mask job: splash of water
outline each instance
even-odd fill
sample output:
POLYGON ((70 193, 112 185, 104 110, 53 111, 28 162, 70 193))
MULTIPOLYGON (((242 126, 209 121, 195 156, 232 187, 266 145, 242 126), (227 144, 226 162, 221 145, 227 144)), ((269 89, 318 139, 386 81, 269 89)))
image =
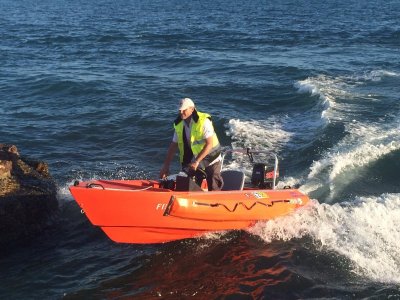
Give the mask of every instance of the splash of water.
POLYGON ((321 251, 332 250, 352 261, 352 272, 375 281, 389 283, 400 283, 399 275, 400 269, 400 225, 400 194, 384 194, 377 197, 358 197, 351 203, 344 203, 331 205, 327 204, 320 204, 315 201, 312 206, 306 208, 293 215, 265 222, 260 222, 250 229, 251 233, 257 235, 267 242, 278 240, 286 241, 295 238, 310 236, 321 251))
POLYGON ((269 119, 265 121, 259 121, 255 120, 245 121, 237 119, 232 119, 229 121, 227 135, 231 136, 234 139, 233 146, 238 147, 250 148, 261 147, 276 151, 278 149, 290 139, 291 133, 285 131, 280 124, 273 119, 269 119))
POLYGON ((363 168, 392 152, 400 149, 400 141, 398 133, 399 127, 397 121, 382 122, 376 123, 371 122, 365 123, 355 120, 363 110, 359 107, 366 104, 364 100, 377 101, 371 94, 365 95, 356 92, 357 88, 372 82, 380 81, 386 78, 400 76, 397 73, 383 70, 374 70, 358 75, 331 77, 324 75, 309 78, 295 83, 299 93, 308 93, 319 96, 322 102, 326 104, 326 109, 321 112, 322 116, 327 118, 331 122, 343 123, 345 130, 345 136, 330 149, 325 150, 321 158, 313 162, 305 179, 298 179, 298 183, 303 184, 302 190, 307 193, 319 190, 328 189, 329 194, 326 200, 331 201, 344 188, 359 176, 363 168))
POLYGON ((328 200, 332 199, 346 185, 339 179, 344 176, 347 178, 346 182, 351 183, 350 179, 354 179, 359 175, 361 169, 366 167, 373 162, 394 151, 400 149, 400 139, 398 133, 398 129, 391 124, 381 125, 380 126, 368 124, 356 123, 350 123, 347 130, 349 134, 324 155, 320 160, 316 161, 310 166, 310 170, 304 188, 307 193, 315 190, 324 185, 328 185, 330 189, 330 195, 328 200))

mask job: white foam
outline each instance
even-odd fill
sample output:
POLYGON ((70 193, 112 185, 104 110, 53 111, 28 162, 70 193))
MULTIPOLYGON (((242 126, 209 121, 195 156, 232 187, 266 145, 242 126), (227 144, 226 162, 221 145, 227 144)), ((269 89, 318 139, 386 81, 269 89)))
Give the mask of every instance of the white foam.
POLYGON ((332 77, 325 75, 319 75, 314 77, 310 77, 304 80, 298 81, 294 84, 299 93, 308 93, 314 96, 318 96, 320 100, 320 104, 323 108, 321 111, 321 118, 325 119, 329 122, 334 120, 341 121, 341 120, 350 121, 353 114, 358 112, 359 106, 357 102, 353 102, 353 100, 367 99, 371 101, 376 101, 375 97, 371 94, 365 95, 355 92, 356 88, 371 81, 376 82, 381 81, 385 78, 390 77, 399 77, 400 74, 395 72, 384 70, 372 70, 359 75, 353 75, 332 77))
POLYGON ((357 87, 362 86, 371 81, 380 81, 387 77, 398 77, 400 74, 384 70, 372 70, 359 75, 354 75, 334 77, 323 75, 308 78, 295 84, 299 92, 308 93, 319 96, 321 101, 330 103, 321 115, 328 119, 345 125, 346 136, 330 149, 324 152, 321 159, 313 162, 303 188, 308 193, 323 187, 329 187, 329 195, 327 200, 333 199, 337 193, 354 179, 359 174, 361 169, 391 152, 400 149, 399 125, 395 123, 372 123, 364 124, 357 121, 357 116, 365 110, 365 101, 378 101, 372 94, 364 95, 356 93, 357 87))
POLYGON ((296 149, 308 144, 315 138, 315 133, 322 129, 333 120, 340 120, 348 118, 345 113, 354 109, 349 109, 348 105, 343 103, 337 103, 336 98, 354 99, 355 95, 351 88, 357 83, 351 76, 345 77, 331 77, 324 75, 320 75, 295 82, 294 86, 299 93, 308 93, 314 96, 318 96, 319 100, 305 112, 288 115, 282 115, 266 116, 266 120, 248 120, 232 119, 229 121, 227 135, 231 136, 234 142, 232 146, 241 147, 250 147, 259 146, 263 148, 271 149, 275 152, 279 153, 279 151, 284 145, 293 147, 296 149))
POLYGON ((357 123, 352 122, 347 125, 347 131, 350 133, 324 155, 320 160, 314 161, 310 168, 310 171, 306 182, 304 188, 308 193, 318 188, 323 185, 329 185, 330 191, 330 195, 329 199, 332 199, 339 190, 344 187, 342 182, 338 184, 338 179, 342 176, 347 175, 346 182, 351 183, 349 179, 354 178, 359 174, 360 169, 381 158, 389 153, 400 149, 400 142, 399 129, 392 124, 386 124, 387 129, 377 125, 357 123))
POLYGON ((63 185, 62 186, 58 186, 57 193, 57 198, 59 202, 61 205, 65 202, 73 201, 73 198, 69 190, 69 187, 73 185, 76 180, 81 181, 84 179, 82 178, 77 178, 67 182, 63 185))
POLYGON ((400 283, 400 234, 400 194, 384 194, 378 197, 359 197, 351 204, 320 204, 314 200, 313 205, 304 208, 289 216, 265 222, 260 222, 250 229, 251 233, 257 235, 267 242, 278 240, 287 240, 308 236, 312 238, 317 248, 323 251, 334 251, 348 258, 352 263, 350 271, 378 282, 400 283))
POLYGON ((229 231, 218 231, 214 232, 208 232, 203 234, 197 238, 197 239, 206 243, 200 243, 198 249, 202 249, 206 248, 212 244, 208 243, 209 242, 228 243, 235 237, 233 235, 227 234, 231 232, 229 231))
POLYGON ((345 92, 342 87, 343 82, 342 84, 341 80, 335 79, 324 75, 320 75, 315 77, 310 77, 304 80, 299 81, 295 82, 294 86, 298 91, 300 93, 309 93, 313 96, 317 95, 320 100, 319 107, 320 105, 320 117, 327 122, 332 118, 331 110, 336 104, 335 98, 339 96, 344 96, 345 92))
MULTIPOLYGON (((229 121, 227 134, 232 137, 234 147, 254 147, 255 145, 279 154, 282 149, 293 151, 301 150, 303 146, 307 146, 318 137, 318 132, 331 122, 335 122, 344 125, 346 136, 331 148, 322 153, 322 157, 311 164, 308 176, 294 180, 283 178, 283 184, 290 182, 302 183, 302 190, 309 193, 321 188, 329 191, 328 201, 333 199, 342 189, 360 174, 360 170, 375 161, 400 148, 400 137, 398 133, 400 128, 399 124, 375 123, 371 122, 364 124, 357 120, 357 116, 365 110, 365 101, 378 101, 376 97, 356 93, 357 88, 366 84, 372 80, 382 80, 386 77, 400 76, 398 73, 382 70, 374 70, 358 75, 352 75, 332 77, 325 75, 320 75, 299 81, 294 84, 299 93, 309 93, 318 97, 320 101, 307 111, 300 115, 270 116, 264 120, 244 120, 234 119, 229 121)), ((245 169, 247 165, 243 165, 241 161, 236 160, 233 166, 245 169)))
POLYGON ((354 79, 361 81, 372 81, 377 82, 382 80, 386 77, 399 77, 400 75, 400 74, 392 71, 382 70, 374 70, 366 72, 360 76, 355 76, 354 79))
POLYGON ((270 116, 264 120, 251 120, 231 119, 226 127, 228 128, 226 134, 232 138, 232 146, 235 148, 247 148, 269 150, 272 152, 279 154, 284 147, 289 148, 295 151, 311 142, 315 139, 315 132, 324 127, 326 123, 319 117, 315 118, 315 112, 309 112, 307 117, 307 113, 287 115, 270 116))
MULTIPOLYGON (((278 122, 276 122, 274 118, 270 118, 264 121, 231 119, 227 125, 228 130, 226 134, 232 137, 232 148, 246 148, 266 150, 277 154, 283 146, 291 139, 291 133, 285 131, 278 122)), ((226 159, 224 163, 224 169, 240 169, 248 173, 251 172, 250 163, 246 155, 234 155, 232 160, 226 159)))
POLYGON ((288 177, 283 178, 278 182, 277 187, 278 189, 282 189, 286 186, 292 186, 292 187, 297 185, 300 184, 300 179, 293 177, 288 176, 288 177))
POLYGON ((234 147, 254 148, 259 147, 265 149, 270 149, 276 151, 283 145, 289 141, 292 134, 282 129, 282 125, 273 118, 270 118, 264 121, 252 120, 246 120, 232 119, 229 121, 227 135, 231 136, 234 141, 233 144, 234 147))

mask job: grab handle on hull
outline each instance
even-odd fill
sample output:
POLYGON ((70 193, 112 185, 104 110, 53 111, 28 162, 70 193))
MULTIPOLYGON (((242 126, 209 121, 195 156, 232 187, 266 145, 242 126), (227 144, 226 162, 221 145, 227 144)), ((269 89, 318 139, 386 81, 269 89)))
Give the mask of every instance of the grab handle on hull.
POLYGON ((104 190, 105 190, 104 186, 100 184, 96 183, 90 183, 85 186, 88 188, 100 188, 104 190))
POLYGON ((175 201, 175 197, 176 196, 172 195, 166 208, 164 212, 163 216, 169 216, 170 214, 171 209, 174 201, 175 201))

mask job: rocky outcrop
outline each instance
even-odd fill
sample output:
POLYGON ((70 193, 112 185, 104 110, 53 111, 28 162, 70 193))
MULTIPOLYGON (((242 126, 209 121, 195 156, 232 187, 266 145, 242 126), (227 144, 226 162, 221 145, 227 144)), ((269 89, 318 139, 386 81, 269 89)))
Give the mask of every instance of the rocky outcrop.
POLYGON ((0 144, 0 250, 9 249, 13 246, 18 244, 22 244, 37 237, 42 231, 52 224, 56 218, 58 211, 58 202, 56 196, 57 192, 55 183, 49 173, 47 164, 43 162, 21 157, 16 146, 12 145, 0 144))

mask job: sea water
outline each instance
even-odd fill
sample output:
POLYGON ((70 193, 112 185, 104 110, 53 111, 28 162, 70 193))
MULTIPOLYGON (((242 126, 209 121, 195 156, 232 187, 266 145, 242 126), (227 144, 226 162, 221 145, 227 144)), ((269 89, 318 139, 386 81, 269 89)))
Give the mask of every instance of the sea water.
MULTIPOLYGON (((22 155, 46 161, 58 186, 61 215, 58 224, 27 246, 15 249, 0 258, 0 299, 186 299, 294 299, 299 298, 370 299, 400 299, 400 293, 400 45, 400 1, 293 1, 207 1, 138 1, 78 1, 17 1, 1 0, 0 8, 0 143, 16 144, 22 155), (192 97, 200 110, 211 114, 221 143, 226 146, 268 149, 280 157, 281 185, 297 185, 313 199, 313 205, 288 217, 259 223, 248 231, 215 233, 200 238, 159 245, 117 245, 91 225, 70 196, 68 188, 75 180, 156 178, 172 137, 178 99, 192 97)), ((248 163, 234 157, 226 162, 225 167, 248 170, 248 163)), ((171 170, 179 171, 177 162, 171 170)))

